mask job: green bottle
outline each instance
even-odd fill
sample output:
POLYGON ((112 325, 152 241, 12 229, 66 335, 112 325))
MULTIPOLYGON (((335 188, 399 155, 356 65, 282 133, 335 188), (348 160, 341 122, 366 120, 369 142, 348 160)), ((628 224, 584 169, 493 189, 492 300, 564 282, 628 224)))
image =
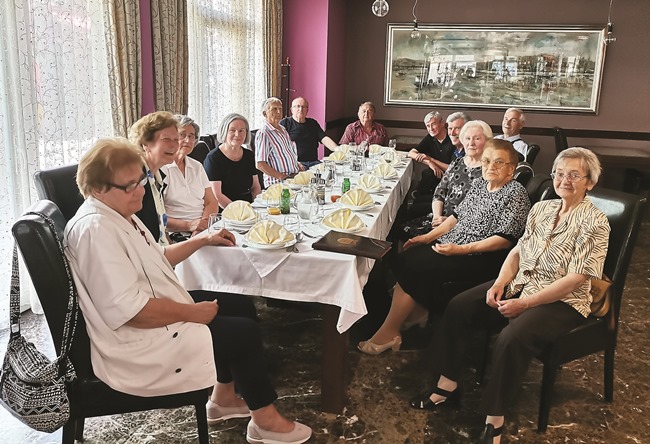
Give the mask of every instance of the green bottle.
POLYGON ((290 212, 290 192, 288 188, 283 188, 281 195, 280 210, 282 214, 289 214, 290 212))
POLYGON ((348 178, 344 178, 342 185, 342 195, 346 193, 346 192, 350 190, 350 179, 348 178))

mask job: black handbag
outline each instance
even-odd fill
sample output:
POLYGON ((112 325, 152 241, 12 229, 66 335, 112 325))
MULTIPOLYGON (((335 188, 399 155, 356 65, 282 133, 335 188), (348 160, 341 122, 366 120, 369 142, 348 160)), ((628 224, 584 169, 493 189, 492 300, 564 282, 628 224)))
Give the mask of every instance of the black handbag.
POLYGON ((33 343, 27 341, 20 333, 20 292, 17 248, 15 244, 13 250, 11 286, 10 291, 10 337, 2 368, 0 379, 0 403, 13 415, 22 422, 36 430, 50 433, 64 426, 70 417, 70 405, 67 393, 67 385, 76 379, 76 374, 68 357, 77 322, 78 306, 76 291, 65 255, 52 220, 44 215, 38 214, 48 222, 57 240, 63 259, 70 286, 70 292, 65 322, 60 356, 51 362, 43 353, 38 351, 33 343))

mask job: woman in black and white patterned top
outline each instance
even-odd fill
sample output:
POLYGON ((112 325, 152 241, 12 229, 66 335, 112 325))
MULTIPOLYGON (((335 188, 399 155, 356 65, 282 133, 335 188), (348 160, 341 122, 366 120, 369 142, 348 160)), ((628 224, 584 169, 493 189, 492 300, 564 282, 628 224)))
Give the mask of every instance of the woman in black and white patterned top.
POLYGON ((428 233, 409 240, 404 246, 406 251, 399 256, 396 274, 398 284, 395 289, 390 311, 381 327, 370 340, 360 342, 358 347, 363 353, 378 354, 390 348, 397 350, 401 343, 400 329, 405 324, 426 321, 428 310, 440 296, 443 283, 470 278, 475 281, 488 281, 496 276, 509 250, 523 233, 530 202, 525 188, 512 178, 518 159, 512 144, 501 140, 487 141, 482 157, 482 177, 475 179, 465 198, 443 223, 428 233))

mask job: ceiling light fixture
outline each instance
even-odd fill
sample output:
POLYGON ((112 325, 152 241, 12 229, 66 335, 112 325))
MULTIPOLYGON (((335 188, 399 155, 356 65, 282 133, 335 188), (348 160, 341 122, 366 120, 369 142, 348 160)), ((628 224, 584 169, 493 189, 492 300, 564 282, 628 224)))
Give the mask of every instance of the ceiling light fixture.
POLYGON ((418 1, 419 0, 415 0, 415 2, 412 10, 413 20, 414 26, 410 36, 413 39, 419 39, 421 35, 420 31, 418 29, 418 23, 416 15, 416 8, 418 1))
POLYGON ((372 5, 372 13, 378 17, 382 17, 386 16, 389 11, 389 5, 387 1, 385 0, 375 0, 373 4, 372 5))

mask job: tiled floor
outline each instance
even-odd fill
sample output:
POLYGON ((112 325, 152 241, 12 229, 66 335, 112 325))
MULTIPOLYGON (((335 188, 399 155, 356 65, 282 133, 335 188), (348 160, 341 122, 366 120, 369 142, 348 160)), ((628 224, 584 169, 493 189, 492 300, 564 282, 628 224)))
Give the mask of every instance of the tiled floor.
MULTIPOLYGON (((260 312, 268 352, 273 364, 271 370, 280 398, 277 404, 283 412, 310 425, 314 430, 313 443, 407 443, 411 444, 468 443, 484 419, 476 409, 481 391, 471 367, 463 378, 464 396, 460 410, 444 410, 429 414, 409 409, 407 400, 429 382, 427 368, 432 356, 427 349, 392 352, 376 357, 358 354, 351 343, 350 362, 352 373, 349 387, 350 403, 343 415, 324 414, 319 411, 320 351, 319 343, 321 322, 317 312, 261 307, 260 312)), ((614 402, 608 405, 602 401, 602 356, 596 355, 571 363, 561 370, 556 382, 549 429, 544 435, 536 433, 536 424, 541 367, 537 364, 532 365, 519 398, 507 420, 504 443, 650 443, 650 334, 650 215, 646 216, 627 280, 617 352, 614 402)), ((86 429, 87 443, 197 443, 194 415, 189 408, 88 419, 86 429)), ((60 432, 49 435, 31 431, 0 408, 0 443, 21 443, 40 444, 60 442, 60 432)), ((245 443, 245 420, 232 420, 210 429, 211 443, 245 443)), ((27 315, 22 329, 39 344, 49 344, 48 329, 40 316, 27 315)), ((410 338, 412 343, 429 336, 429 328, 410 338)), ((0 331, 0 349, 4 350, 8 333, 0 331)), ((469 364, 476 363, 480 349, 468 355, 469 364)))

